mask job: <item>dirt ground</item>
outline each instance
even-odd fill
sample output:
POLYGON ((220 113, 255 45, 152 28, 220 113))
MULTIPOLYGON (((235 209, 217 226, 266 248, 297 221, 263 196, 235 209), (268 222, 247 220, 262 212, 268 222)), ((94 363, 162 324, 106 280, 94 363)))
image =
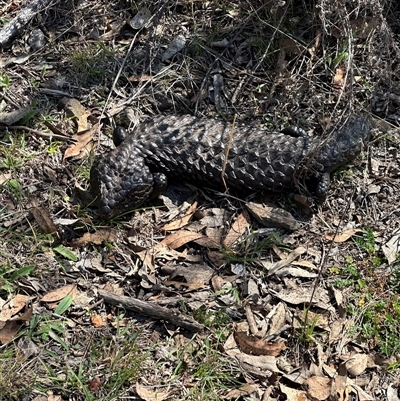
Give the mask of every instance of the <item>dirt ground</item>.
POLYGON ((35 2, 0 0, 0 344, 0 400, 353 400, 399 400, 400 370, 400 110, 400 6, 396 0, 320 1, 169 1, 109 2, 83 1, 51 2, 6 41, 1 41, 5 26, 35 2), (323 140, 351 114, 363 114, 371 123, 371 139, 354 162, 334 173, 327 199, 321 204, 301 194, 290 193, 238 196, 172 180, 163 195, 130 214, 106 222, 97 218, 89 186, 90 168, 96 155, 112 149, 111 133, 116 124, 132 128, 149 117, 161 114, 191 114, 263 127, 267 134, 294 125, 323 140), (289 219, 289 226, 260 222, 259 216, 272 210, 289 219))

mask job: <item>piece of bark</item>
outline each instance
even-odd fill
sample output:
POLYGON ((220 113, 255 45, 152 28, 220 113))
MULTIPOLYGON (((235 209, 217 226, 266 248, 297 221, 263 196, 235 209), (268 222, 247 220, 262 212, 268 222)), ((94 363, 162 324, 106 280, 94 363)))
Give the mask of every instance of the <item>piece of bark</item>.
POLYGON ((26 8, 21 11, 15 18, 2 29, 0 31, 0 49, 4 48, 5 46, 9 45, 12 40, 20 31, 35 15, 43 10, 53 0, 34 0, 30 1, 26 8))
POLYGON ((142 315, 145 315, 155 319, 167 321, 177 326, 192 332, 199 332, 204 330, 204 326, 198 323, 189 317, 182 315, 176 310, 168 309, 152 303, 139 300, 134 298, 123 296, 118 296, 112 293, 103 290, 99 290, 99 295, 103 298, 105 302, 113 305, 120 306, 128 310, 133 311, 142 315))

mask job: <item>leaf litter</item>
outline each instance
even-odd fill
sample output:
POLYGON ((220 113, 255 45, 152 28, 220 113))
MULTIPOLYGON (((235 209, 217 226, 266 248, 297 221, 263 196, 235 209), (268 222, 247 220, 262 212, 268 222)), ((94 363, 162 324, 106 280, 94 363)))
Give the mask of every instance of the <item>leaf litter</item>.
MULTIPOLYGON (((321 215, 307 213, 307 199, 300 201, 306 211, 292 205, 287 210, 271 205, 271 199, 240 203, 216 193, 195 193, 177 202, 165 193, 156 208, 137 213, 113 225, 103 222, 100 228, 72 202, 71 184, 78 175, 68 169, 95 147, 95 137, 102 126, 90 104, 82 105, 77 96, 93 89, 88 80, 63 108, 66 116, 53 126, 54 131, 73 133, 74 143, 53 159, 49 148, 44 160, 49 176, 30 163, 23 178, 16 169, 0 174, 0 185, 4 186, 11 179, 24 179, 36 200, 31 218, 26 214, 16 217, 24 208, 16 193, 1 192, 2 205, 11 205, 0 219, 1 228, 13 227, 18 232, 40 229, 44 234, 57 233, 62 244, 56 244, 49 253, 41 251, 49 245, 36 234, 14 249, 17 257, 0 283, 10 294, 1 298, 0 341, 4 344, 12 343, 24 326, 43 312, 61 311, 79 322, 67 333, 85 348, 86 339, 128 326, 133 321, 138 325, 143 348, 152 352, 146 341, 155 337, 158 355, 166 354, 136 381, 130 394, 148 400, 173 398, 183 386, 189 392, 201 379, 191 377, 193 367, 202 363, 193 359, 202 346, 221 329, 217 356, 246 383, 219 390, 218 400, 249 396, 255 399, 321 400, 332 399, 396 399, 394 378, 381 372, 399 360, 378 357, 376 337, 365 340, 353 335, 358 321, 344 311, 349 305, 363 307, 363 297, 356 298, 337 278, 352 279, 361 293, 366 279, 360 274, 376 269, 370 261, 385 256, 392 267, 398 262, 398 227, 385 217, 397 211, 390 206, 398 204, 382 178, 396 177, 392 155, 372 149, 371 169, 377 180, 354 175, 355 193, 341 183, 340 171, 321 215), (19 276, 22 250, 28 253, 32 249, 40 274, 34 279, 19 276), (202 322, 196 338, 183 338, 178 318, 189 326, 197 322, 184 320, 191 312, 202 322), (366 225, 379 234, 376 253, 364 238, 366 225), (141 308, 163 305, 159 316, 143 321, 141 308), (43 190, 43 182, 52 187, 48 195, 29 187, 34 174, 33 185, 43 190), (132 300, 142 301, 130 314, 126 313, 132 300), (369 380, 377 374, 382 376, 381 385, 369 380), (173 379, 182 366, 181 384, 173 379), (195 344, 200 348, 192 354, 188 348, 195 344), (159 363, 165 367, 165 377, 160 374, 159 363), (263 231, 262 225, 276 228, 272 231, 263 231), (186 355, 182 359, 172 343, 186 355), (89 335, 85 325, 96 330, 89 335)), ((119 44, 129 44, 134 34, 141 38, 127 73, 129 82, 143 86, 115 89, 109 110, 117 110, 133 92, 132 105, 139 110, 172 112, 171 105, 181 104, 183 99, 192 99, 202 113, 214 118, 210 105, 229 117, 229 97, 236 108, 243 103, 242 114, 267 116, 279 124, 273 116, 280 115, 285 120, 309 124, 310 131, 318 131, 318 126, 304 119, 304 110, 295 114, 299 99, 313 108, 321 102, 342 106, 341 99, 347 104, 353 86, 362 93, 357 75, 348 80, 347 49, 331 62, 323 82, 331 85, 327 98, 319 98, 301 84, 301 67, 295 75, 288 68, 294 61, 290 55, 303 58, 305 39, 286 38, 278 58, 271 64, 264 57, 256 61, 257 44, 251 29, 244 24, 242 35, 252 32, 245 41, 242 36, 215 41, 212 51, 197 37, 199 47, 193 47, 187 13, 179 14, 179 3, 172 14, 160 14, 160 25, 154 29, 151 24, 156 14, 143 7, 134 18, 127 10, 128 32, 116 13, 113 21, 101 18, 86 33, 88 38, 114 38, 119 44), (155 46, 151 69, 136 68, 143 42, 155 46), (186 74, 177 67, 204 50, 207 56, 180 82, 177 76, 186 74), (199 72, 216 50, 220 64, 209 82, 199 72), (161 64, 170 67, 175 75, 156 75, 161 64), (153 42, 158 28, 166 38, 158 47, 153 42), (271 78, 280 90, 278 97, 267 83, 271 78), (290 88, 298 97, 294 102, 284 88, 290 88), (258 90, 251 89, 246 78, 251 77, 258 90)), ((310 39, 311 57, 301 65, 316 69, 320 37, 330 31, 334 39, 343 37, 342 21, 336 21, 310 39)), ((376 19, 358 18, 348 21, 350 30, 361 44, 375 34, 376 19)), ((17 344, 20 359, 32 360, 41 346, 20 337, 17 344)), ((100 378, 90 372, 89 391, 96 395, 103 391, 107 374, 100 378)), ((214 19, 222 12, 204 3, 204 9, 192 9, 194 21, 212 9, 214 19)), ((268 2, 263 6, 271 13, 284 13, 281 6, 268 2)), ((230 21, 243 11, 237 4, 235 9, 222 14, 230 21)), ((376 275, 376 289, 379 293, 383 273, 376 275)), ((49 400, 60 398, 50 391, 45 397, 49 400)), ((53 74, 48 79, 62 92, 53 74)), ((377 109, 388 103, 376 99, 377 109)), ((78 47, 77 42, 66 42, 64 46, 78 47)), ((79 54, 75 54, 75 68, 79 68, 79 54)), ((103 98, 94 90, 91 99, 103 98)), ((1 255, 10 255, 6 245, 1 255)), ((39 63, 32 54, 30 62, 39 63)), ((277 205, 285 204, 278 196, 277 205)))

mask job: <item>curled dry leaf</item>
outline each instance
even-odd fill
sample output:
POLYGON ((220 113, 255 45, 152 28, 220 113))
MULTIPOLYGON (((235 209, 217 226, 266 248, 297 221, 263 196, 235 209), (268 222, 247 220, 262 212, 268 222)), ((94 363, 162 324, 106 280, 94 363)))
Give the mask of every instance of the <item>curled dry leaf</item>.
POLYGON ((271 376, 271 372, 280 372, 276 364, 276 359, 274 356, 262 355, 261 356, 251 355, 241 352, 238 347, 233 334, 231 334, 228 338, 224 345, 224 350, 229 356, 238 360, 240 364, 246 371, 256 373, 262 376, 267 377, 271 376))
POLYGON ((283 328, 286 322, 286 309, 284 303, 280 302, 271 310, 266 319, 267 320, 269 320, 269 327, 268 334, 271 335, 275 334, 277 332, 282 328, 283 328))
POLYGON ((101 382, 100 378, 96 377, 97 378, 92 379, 89 384, 89 390, 93 393, 99 390, 100 386, 101 386, 101 382))
POLYGON ((244 353, 256 355, 258 356, 261 355, 278 356, 282 350, 286 349, 285 343, 281 342, 273 343, 267 342, 256 337, 248 335, 244 332, 235 331, 234 336, 235 340, 239 347, 244 353))
POLYGON ((244 211, 237 218, 231 227, 223 242, 223 244, 226 248, 230 248, 244 233, 246 233, 250 225, 250 217, 248 212, 244 211))
POLYGON ((115 242, 117 239, 117 231, 113 229, 100 229, 93 233, 86 233, 79 238, 75 240, 70 242, 69 245, 73 247, 79 247, 84 245, 87 243, 91 243, 99 245, 105 241, 110 242, 115 242))
POLYGON ((314 376, 307 379, 306 384, 308 385, 308 389, 307 394, 314 400, 322 401, 327 399, 331 396, 332 390, 333 379, 328 378, 324 377, 314 376))
POLYGON ((29 299, 29 297, 24 295, 18 294, 12 299, 8 302, 4 304, 0 312, 0 328, 4 327, 4 323, 8 321, 11 317, 15 315, 25 307, 29 299))
POLYGON ((26 360, 30 357, 34 355, 38 355, 40 353, 40 349, 39 348, 31 339, 27 338, 20 338, 17 344, 17 356, 19 360, 26 360))
POLYGON ((7 181, 11 179, 12 177, 11 173, 7 173, 5 174, 0 174, 0 185, 7 181))
POLYGON ((274 274, 284 267, 288 265, 292 262, 297 258, 306 252, 305 248, 300 246, 290 253, 288 254, 286 258, 280 261, 275 263, 268 266, 263 263, 264 267, 266 267, 268 270, 267 276, 270 276, 274 274))
POLYGON ((202 234, 193 232, 186 230, 181 230, 176 232, 175 232, 168 236, 164 238, 161 242, 161 244, 168 246, 173 249, 175 249, 179 248, 187 243, 204 237, 202 234))
POLYGON ((47 293, 42 297, 41 301, 44 302, 50 303, 59 301, 66 297, 68 295, 72 295, 74 298, 76 295, 77 285, 75 284, 71 284, 47 293))
POLYGON ((397 229, 392 237, 386 244, 382 245, 382 250, 388 261, 389 265, 396 261, 399 253, 400 253, 400 229, 397 229))
POLYGON ((136 391, 137 393, 143 400, 148 401, 162 401, 166 399, 170 396, 170 393, 158 391, 151 390, 137 383, 136 386, 136 391))
POLYGON ((364 372, 368 366, 368 356, 365 354, 354 354, 345 362, 345 366, 349 374, 354 377, 358 376, 364 372))
POLYGON ((282 393, 286 395, 288 401, 307 401, 309 400, 305 391, 293 389, 282 384, 280 384, 280 389, 282 393))
POLYGON ((100 315, 92 315, 90 319, 94 327, 99 328, 97 327, 102 327, 106 326, 106 323, 105 323, 100 315))
POLYGON ((37 223, 43 232, 47 234, 56 234, 58 230, 49 212, 50 211, 40 206, 39 207, 36 199, 31 199, 31 211, 34 218, 37 223))
POLYGON ((95 124, 92 128, 86 131, 76 134, 72 138, 77 142, 66 149, 63 159, 64 160, 71 157, 85 155, 89 150, 90 152, 89 143, 91 142, 99 127, 99 124, 95 124))
POLYGON ((2 344, 6 344, 12 341, 15 337, 22 325, 23 324, 19 324, 15 321, 7 321, 2 326, 0 321, 0 343, 2 344))
POLYGON ((220 291, 223 287, 225 283, 225 280, 220 276, 217 275, 213 277, 211 281, 212 287, 214 291, 215 292, 216 292, 220 291))
POLYGON ((224 396, 222 396, 222 399, 233 399, 235 400, 241 397, 243 397, 249 395, 258 390, 259 386, 255 384, 251 384, 249 383, 241 386, 240 388, 234 389, 230 391, 224 396))
POLYGON ((329 233, 325 235, 325 238, 336 243, 341 243, 346 241, 350 238, 355 234, 363 231, 359 229, 350 229, 340 233, 329 233))

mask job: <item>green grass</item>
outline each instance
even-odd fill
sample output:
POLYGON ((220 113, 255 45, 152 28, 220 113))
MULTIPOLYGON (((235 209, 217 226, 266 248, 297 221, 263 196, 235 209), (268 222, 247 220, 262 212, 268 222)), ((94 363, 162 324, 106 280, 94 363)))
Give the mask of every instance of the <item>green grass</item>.
POLYGON ((7 347, 0 355, 0 381, 1 395, 11 400, 33 391, 45 394, 50 387, 53 392, 66 398, 73 396, 79 399, 111 401, 127 394, 127 390, 139 379, 152 348, 147 343, 145 352, 140 344, 141 332, 135 330, 133 326, 118 329, 113 332, 107 329, 103 330, 92 330, 91 334, 86 333, 84 328, 75 327, 70 319, 60 317, 56 313, 46 312, 40 315, 34 315, 29 328, 20 333, 21 338, 29 338, 43 350, 31 363, 35 365, 35 373, 20 374, 25 371, 25 367, 30 370, 25 361, 18 357, 14 347, 7 347), (90 389, 91 382, 97 377, 100 381, 100 386, 95 392, 90 389))
POLYGON ((237 366, 225 355, 218 351, 218 346, 225 340, 226 334, 221 332, 217 336, 211 335, 204 339, 196 339, 196 337, 186 343, 184 347, 177 350, 176 356, 177 360, 174 376, 179 379, 183 377, 192 377, 192 386, 188 387, 188 390, 184 398, 178 400, 205 400, 216 401, 221 399, 221 393, 228 389, 231 389, 240 386, 239 378, 241 373, 237 366))
POLYGON ((109 69, 107 65, 114 62, 114 57, 117 51, 115 50, 111 50, 99 41, 97 44, 89 44, 85 47, 81 47, 71 54, 71 65, 73 70, 80 85, 85 84, 99 84, 104 83, 107 79, 111 79, 114 77, 111 73, 107 72, 109 69))
POLYGON ((351 290, 350 303, 347 307, 348 314, 354 318, 355 325, 352 329, 352 335, 367 343, 371 349, 377 349, 388 358, 400 352, 400 339, 398 334, 400 330, 400 295, 398 290, 400 283, 399 265, 395 265, 392 273, 383 274, 380 268, 385 261, 384 256, 379 253, 373 230, 368 228, 359 236, 353 240, 360 251, 365 255, 364 259, 357 262, 350 256, 346 256, 346 262, 342 267, 330 269, 330 273, 338 277, 332 282, 335 287, 343 290, 347 288, 351 290))

